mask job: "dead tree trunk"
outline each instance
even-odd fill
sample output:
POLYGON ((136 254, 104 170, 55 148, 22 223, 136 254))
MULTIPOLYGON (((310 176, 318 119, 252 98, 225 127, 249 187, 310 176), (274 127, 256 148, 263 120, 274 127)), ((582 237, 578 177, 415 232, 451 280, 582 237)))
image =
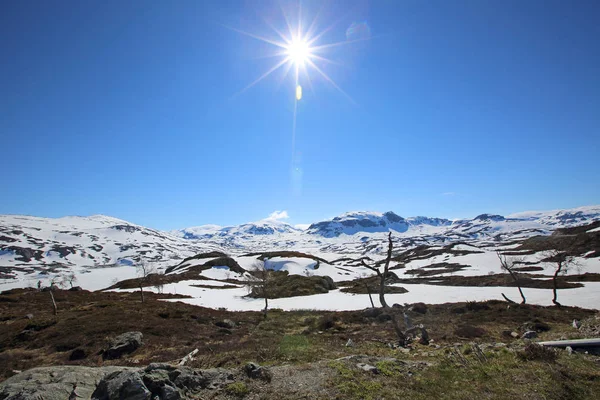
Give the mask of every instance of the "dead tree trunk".
POLYGON ((56 316, 57 316, 57 307, 52 291, 52 286, 49 291, 53 307, 53 315, 56 316))
POLYGON ((144 303, 144 299, 143 284, 141 280, 139 284, 139 285, 141 297, 141 302, 144 303))
POLYGON ((362 265, 375 272, 378 276, 380 281, 379 294, 379 299, 382 306, 387 313, 391 316, 394 329, 401 345, 406 345, 407 338, 400 325, 394 309, 388 305, 385 299, 385 281, 387 277, 392 256, 393 245, 392 238, 392 233, 390 232, 388 236, 388 248, 386 260, 384 265, 383 274, 379 268, 370 266, 361 260, 362 265))
POLYGON ((557 290, 558 288, 557 279, 562 270, 562 262, 559 260, 557 263, 558 267, 555 271, 554 275, 553 276, 553 297, 552 301, 556 306, 561 307, 561 305, 557 300, 557 290))

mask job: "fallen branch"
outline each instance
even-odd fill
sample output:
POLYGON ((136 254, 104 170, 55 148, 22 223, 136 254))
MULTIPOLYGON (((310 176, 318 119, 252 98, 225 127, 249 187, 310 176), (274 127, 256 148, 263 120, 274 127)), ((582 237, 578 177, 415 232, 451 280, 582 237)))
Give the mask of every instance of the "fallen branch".
POLYGON ((184 357, 179 363, 178 365, 181 366, 185 365, 188 362, 193 360, 193 356, 195 356, 199 351, 199 349, 195 349, 184 357))

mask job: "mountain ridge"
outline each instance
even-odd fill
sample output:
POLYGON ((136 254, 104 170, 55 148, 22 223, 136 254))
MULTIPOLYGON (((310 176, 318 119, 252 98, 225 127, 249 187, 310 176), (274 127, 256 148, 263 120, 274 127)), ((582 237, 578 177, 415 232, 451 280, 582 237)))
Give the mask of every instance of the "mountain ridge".
POLYGON ((444 245, 459 241, 496 242, 520 240, 537 235, 550 235, 555 229, 572 227, 600 220, 600 206, 587 206, 578 208, 546 211, 531 211, 502 216, 491 214, 480 214, 474 218, 451 221, 447 219, 421 216, 404 218, 393 212, 349 212, 333 218, 311 224, 307 230, 302 230, 280 220, 270 219, 232 226, 205 225, 167 232, 145 227, 120 219, 102 215, 83 217, 70 216, 58 218, 49 218, 13 215, 0 215, 0 268, 0 278, 15 268, 30 271, 43 271, 53 267, 131 265, 144 261, 166 265, 201 252, 219 251, 231 254, 258 251, 289 250, 305 251, 314 254, 328 254, 361 256, 371 254, 377 256, 384 250, 386 233, 393 230, 397 248, 409 248, 421 245, 444 245))

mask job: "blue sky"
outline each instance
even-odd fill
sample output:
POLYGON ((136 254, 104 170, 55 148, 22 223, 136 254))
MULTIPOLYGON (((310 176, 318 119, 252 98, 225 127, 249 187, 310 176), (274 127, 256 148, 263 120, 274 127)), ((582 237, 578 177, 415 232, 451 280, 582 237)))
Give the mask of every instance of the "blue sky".
POLYGON ((268 56, 278 49, 229 28, 278 39, 268 22, 281 31, 287 29, 282 9, 297 22, 297 2, 241 1, 5 1, 0 7, 0 123, 2 183, 0 191, 0 213, 48 216, 106 214, 163 230, 210 223, 226 225, 262 219, 275 210, 286 210, 291 224, 311 222, 353 210, 393 210, 403 216, 471 217, 484 212, 505 214, 524 210, 566 208, 600 203, 600 45, 600 2, 592 1, 420 1, 381 0, 325 2, 302 2, 302 15, 306 25, 318 14, 317 32, 331 26, 316 44, 347 42, 346 29, 354 22, 367 22, 372 39, 335 47, 321 54, 337 63, 317 63, 355 102, 350 101, 316 71, 309 71, 312 85, 301 75, 304 96, 298 104, 296 134, 293 141, 294 81, 291 73, 285 80, 279 70, 246 91, 237 94, 279 60, 268 56))

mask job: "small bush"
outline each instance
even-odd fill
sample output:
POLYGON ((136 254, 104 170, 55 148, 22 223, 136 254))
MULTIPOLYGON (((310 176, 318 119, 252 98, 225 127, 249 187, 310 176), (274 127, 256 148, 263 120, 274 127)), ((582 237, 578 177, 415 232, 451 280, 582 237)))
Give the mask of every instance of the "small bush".
POLYGON ((323 315, 325 316, 321 317, 319 321, 317 326, 319 331, 324 331, 332 328, 336 325, 337 317, 334 315, 323 315))
POLYGON ((487 332, 482 328, 469 325, 465 325, 458 327, 454 332, 456 336, 466 338, 478 338, 484 336, 487 332))
POLYGON ((551 329, 549 325, 547 323, 543 322, 538 319, 534 319, 533 321, 529 321, 522 325, 522 327, 521 327, 523 331, 529 331, 544 332, 548 331, 551 329))
POLYGON ((301 335, 285 335, 282 339, 279 345, 279 355, 287 360, 294 360, 301 359, 304 355, 308 353, 311 347, 309 339, 305 336, 301 335))
POLYGON ((554 349, 534 343, 528 343, 525 347, 523 351, 517 352, 517 356, 524 361, 532 361, 555 362, 558 357, 558 353, 554 349))
POLYGON ((465 307, 467 310, 475 312, 483 310, 489 310, 490 308, 488 304, 484 302, 468 301, 470 302, 467 302, 465 307))
POLYGON ((426 314, 428 309, 426 304, 421 302, 417 303, 416 303, 411 306, 411 310, 418 313, 422 314, 426 314))
POLYGON ((235 382, 230 384, 225 387, 225 391, 230 395, 241 398, 245 396, 250 393, 250 391, 244 382, 235 382))

